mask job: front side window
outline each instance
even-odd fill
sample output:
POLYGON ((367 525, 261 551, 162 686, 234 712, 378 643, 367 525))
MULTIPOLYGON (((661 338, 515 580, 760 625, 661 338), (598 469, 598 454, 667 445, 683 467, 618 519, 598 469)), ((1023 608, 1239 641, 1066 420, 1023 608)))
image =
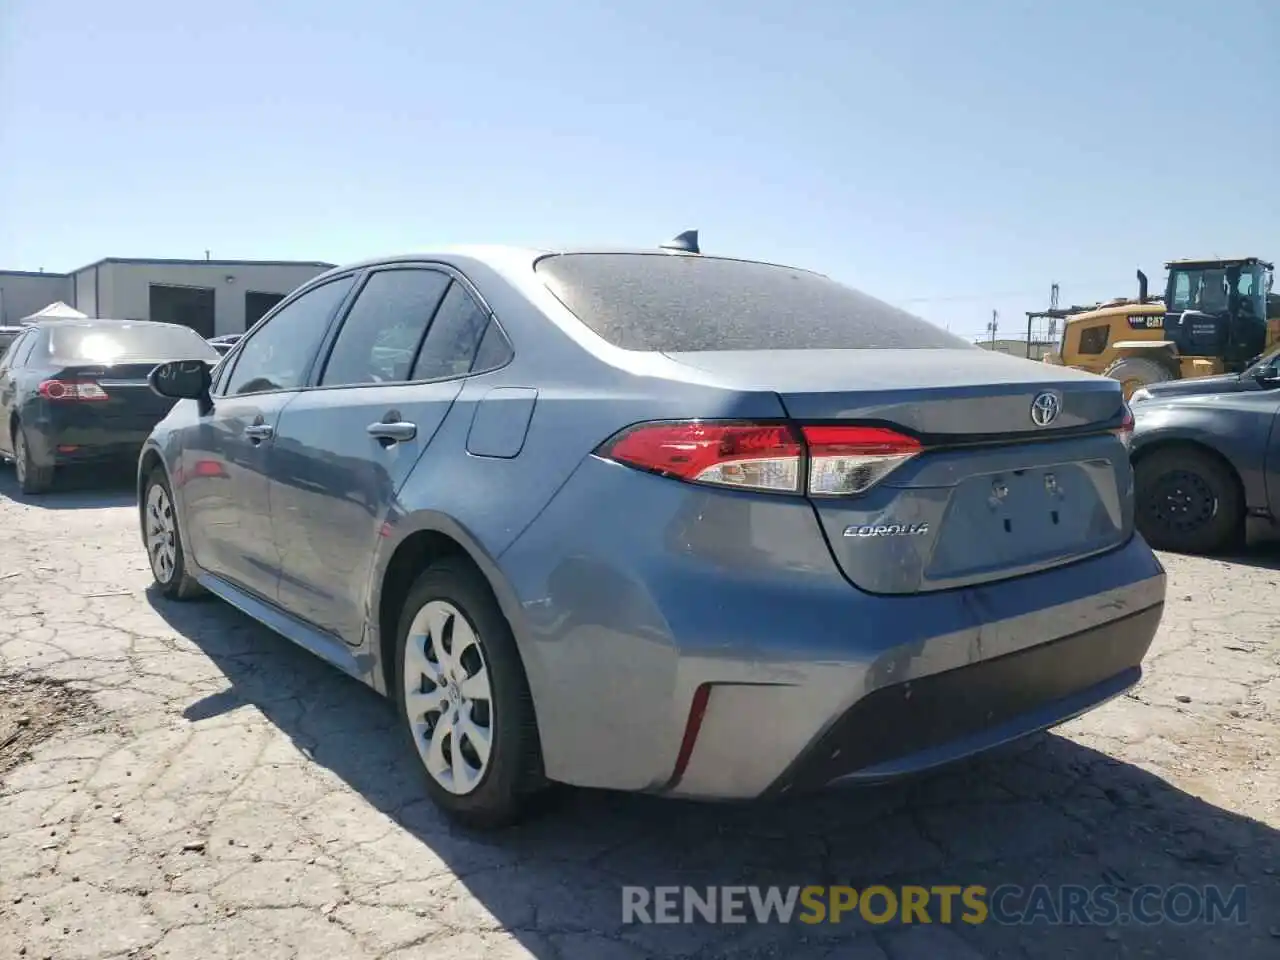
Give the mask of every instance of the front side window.
POLYGON ((449 276, 436 270, 414 268, 381 270, 371 275, 350 309, 332 348, 320 381, 320 386, 332 386, 405 381, 409 379, 419 345, 451 281, 449 276))
POLYGON ((246 340, 235 359, 235 365, 227 379, 225 395, 233 395, 298 389, 304 385, 311 363, 326 333, 330 321, 352 286, 355 278, 347 276, 323 284, 306 292, 273 315, 246 340))
POLYGON ((511 349, 489 315, 461 284, 455 281, 449 289, 432 323, 412 374, 413 381, 440 379, 482 372, 505 363, 511 349))

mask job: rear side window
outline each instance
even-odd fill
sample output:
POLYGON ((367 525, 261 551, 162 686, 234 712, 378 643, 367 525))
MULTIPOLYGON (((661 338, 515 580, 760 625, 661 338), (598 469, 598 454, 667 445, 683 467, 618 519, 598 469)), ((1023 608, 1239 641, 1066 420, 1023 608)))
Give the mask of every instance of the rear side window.
POLYGON ((13 362, 17 352, 13 349, 15 345, 21 348, 21 339, 23 335, 20 333, 5 340, 4 335, 0 335, 0 370, 7 369, 13 362))
POLYGON ((43 339, 41 332, 35 331, 25 336, 13 351, 12 367, 16 368, 25 366, 37 343, 43 339))
POLYGON ((205 340, 189 327, 173 324, 135 324, 121 321, 107 324, 57 326, 50 330, 49 355, 68 361, 96 363, 183 359, 202 359, 214 364, 220 356, 205 340))
POLYGON ((460 283, 455 281, 450 287, 429 329, 412 375, 412 380, 426 380, 452 377, 491 370, 505 363, 511 356, 510 346, 490 316, 460 283))
POLYGON ((636 253, 610 254, 555 254, 538 261, 535 270, 550 290, 587 327, 617 348, 639 351, 684 352, 734 350, 922 348, 980 349, 913 315, 832 280, 802 270, 754 262, 700 256, 636 253))
POLYGON ((408 379, 422 338, 452 279, 447 275, 430 269, 392 269, 372 273, 341 326, 319 384, 329 386, 404 381, 408 379))

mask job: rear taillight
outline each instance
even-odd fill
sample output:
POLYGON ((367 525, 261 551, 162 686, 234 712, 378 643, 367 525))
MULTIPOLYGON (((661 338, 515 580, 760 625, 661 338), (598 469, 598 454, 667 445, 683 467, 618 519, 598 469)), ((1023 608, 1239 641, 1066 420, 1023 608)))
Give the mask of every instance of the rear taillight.
POLYGON ((598 455, 636 468, 691 482, 753 490, 798 494, 804 488, 811 495, 846 495, 864 492, 923 450, 918 440, 886 428, 859 426, 794 426, 786 424, 680 421, 641 424, 622 431, 596 451, 598 455))
POLYGON ((1113 431, 1115 435, 1119 438, 1126 448, 1130 446, 1134 424, 1134 414, 1126 402, 1123 409, 1123 419, 1120 427, 1113 431))
POLYGON ((839 495, 860 493, 872 487, 890 473, 920 453, 923 447, 918 440, 887 428, 850 426, 805 426, 803 430, 809 453, 808 493, 816 495, 839 495))
POLYGON ((49 400, 60 401, 104 401, 109 399, 108 394, 98 383, 91 381, 67 381, 54 379, 42 381, 37 388, 41 396, 49 400))
POLYGON ((642 424, 626 429, 605 444, 598 452, 602 456, 634 467, 687 481, 761 490, 798 493, 803 452, 802 440, 790 425, 683 421, 642 424))

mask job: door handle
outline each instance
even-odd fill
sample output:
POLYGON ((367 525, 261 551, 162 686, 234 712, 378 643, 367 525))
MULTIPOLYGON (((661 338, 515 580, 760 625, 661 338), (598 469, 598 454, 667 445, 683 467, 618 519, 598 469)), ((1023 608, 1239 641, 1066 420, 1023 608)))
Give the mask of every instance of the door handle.
POLYGON ((272 437, 274 433, 273 426, 266 424, 253 424, 245 428, 244 435, 256 444, 272 437))
POLYGON ((411 441, 416 437, 417 427, 415 423, 404 421, 386 421, 369 424, 366 432, 385 446, 400 442, 411 441))

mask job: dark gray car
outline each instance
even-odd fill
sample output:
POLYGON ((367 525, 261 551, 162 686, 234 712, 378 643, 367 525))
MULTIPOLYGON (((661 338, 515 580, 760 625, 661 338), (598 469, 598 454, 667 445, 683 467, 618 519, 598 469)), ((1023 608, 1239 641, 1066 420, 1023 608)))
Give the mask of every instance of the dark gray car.
POLYGON ((824 276, 780 265, 657 250, 555 252, 487 248, 376 260, 335 270, 304 285, 259 322, 217 366, 169 364, 152 375, 157 390, 183 399, 155 430, 139 463, 140 530, 160 592, 178 599, 206 589, 392 698, 434 800, 469 823, 506 823, 545 781, 708 799, 780 796, 843 778, 878 780, 932 767, 1079 716, 1133 685, 1161 617, 1166 581, 1157 559, 1133 530, 1128 414, 1118 381, 989 352, 824 276))
POLYGON ((44 493, 53 485, 55 471, 63 466, 133 462, 153 427, 165 416, 174 403, 149 390, 147 376, 160 363, 180 359, 216 361, 218 354, 192 329, 176 324, 84 318, 43 320, 26 327, 0 359, 0 457, 12 459, 21 491, 28 494, 44 493))
POLYGON ((1280 434, 1277 430, 1277 415, 1280 411, 1280 349, 1258 359, 1242 373, 1149 385, 1132 396, 1136 424, 1131 448, 1135 473, 1137 525, 1144 536, 1156 548, 1195 553, 1216 553, 1242 544, 1246 515, 1274 519, 1280 507, 1280 434))

